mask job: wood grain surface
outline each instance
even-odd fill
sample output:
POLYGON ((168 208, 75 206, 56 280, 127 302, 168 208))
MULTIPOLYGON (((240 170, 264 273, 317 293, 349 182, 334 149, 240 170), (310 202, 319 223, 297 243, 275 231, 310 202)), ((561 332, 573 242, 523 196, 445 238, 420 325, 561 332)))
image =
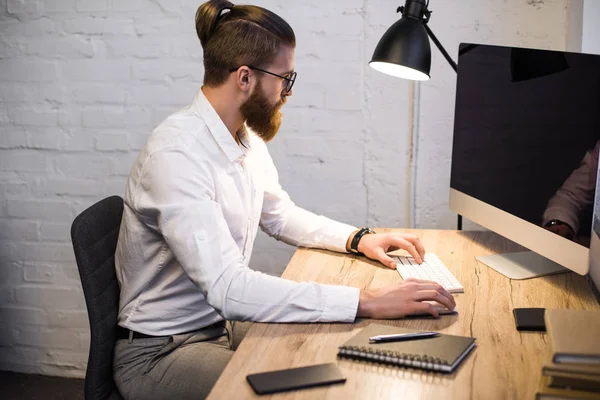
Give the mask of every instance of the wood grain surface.
MULTIPOLYGON (((550 359, 551 347, 546 334, 516 331, 512 310, 516 307, 533 307, 583 309, 600 309, 585 278, 574 273, 566 273, 527 280, 511 280, 475 260, 475 256, 523 250, 523 248, 491 232, 474 232, 431 230, 395 230, 419 235, 427 251, 436 253, 464 286, 465 293, 455 295, 459 314, 436 319, 428 318, 379 321, 358 318, 353 324, 254 324, 209 395, 209 399, 258 399, 245 379, 251 373, 332 362, 336 362, 348 379, 345 384, 263 396, 259 398, 299 399, 532 399, 539 386, 542 365, 550 359), (477 346, 452 375, 337 358, 338 347, 370 322, 475 337, 477 346)), ((295 281, 309 281, 366 288, 374 288, 402 280, 396 271, 363 257, 318 250, 298 249, 282 276, 295 281)))

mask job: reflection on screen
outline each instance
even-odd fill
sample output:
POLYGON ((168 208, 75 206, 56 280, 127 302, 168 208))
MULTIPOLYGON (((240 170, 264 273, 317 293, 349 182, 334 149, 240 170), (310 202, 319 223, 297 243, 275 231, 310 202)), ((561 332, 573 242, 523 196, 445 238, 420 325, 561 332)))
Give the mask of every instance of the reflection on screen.
POLYGON ((598 151, 600 136, 600 56, 571 53, 489 46, 462 45, 460 51, 451 178, 451 187, 527 221, 553 231, 589 247, 598 163, 598 151))

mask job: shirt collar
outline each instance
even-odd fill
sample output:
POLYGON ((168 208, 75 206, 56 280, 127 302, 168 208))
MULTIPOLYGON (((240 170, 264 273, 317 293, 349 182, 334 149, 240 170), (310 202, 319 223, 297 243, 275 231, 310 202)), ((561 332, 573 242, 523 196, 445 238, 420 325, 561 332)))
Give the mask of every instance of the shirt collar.
POLYGON ((228 158, 230 162, 241 161, 247 154, 250 147, 250 141, 247 134, 240 139, 247 148, 237 144, 237 143, 216 111, 206 97, 201 89, 199 89, 193 104, 194 108, 198 114, 204 121, 216 141, 228 158))

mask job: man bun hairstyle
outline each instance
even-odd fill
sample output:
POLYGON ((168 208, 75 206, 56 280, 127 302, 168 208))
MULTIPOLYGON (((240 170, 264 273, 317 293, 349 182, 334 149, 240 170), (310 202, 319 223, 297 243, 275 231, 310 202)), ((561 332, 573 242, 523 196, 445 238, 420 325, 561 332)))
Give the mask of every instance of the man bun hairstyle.
POLYGON ((295 48, 295 35, 288 23, 276 14, 262 7, 247 5, 237 5, 225 0, 211 0, 204 3, 198 8, 195 19, 197 34, 203 47, 205 72, 204 85, 216 87, 225 82, 231 70, 243 65, 266 66, 274 60, 282 45, 295 48))

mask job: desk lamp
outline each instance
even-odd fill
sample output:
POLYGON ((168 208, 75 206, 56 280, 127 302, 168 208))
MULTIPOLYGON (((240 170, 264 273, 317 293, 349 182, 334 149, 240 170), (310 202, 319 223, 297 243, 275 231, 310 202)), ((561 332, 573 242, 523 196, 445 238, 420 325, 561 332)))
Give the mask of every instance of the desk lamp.
POLYGON ((406 0, 405 5, 398 7, 397 12, 402 13, 402 18, 393 24, 385 33, 376 47, 369 65, 376 70, 394 76, 410 80, 423 81, 430 79, 431 53, 429 38, 433 41, 455 72, 457 71, 457 65, 451 58, 428 26, 431 13, 428 9, 429 0, 406 0))

